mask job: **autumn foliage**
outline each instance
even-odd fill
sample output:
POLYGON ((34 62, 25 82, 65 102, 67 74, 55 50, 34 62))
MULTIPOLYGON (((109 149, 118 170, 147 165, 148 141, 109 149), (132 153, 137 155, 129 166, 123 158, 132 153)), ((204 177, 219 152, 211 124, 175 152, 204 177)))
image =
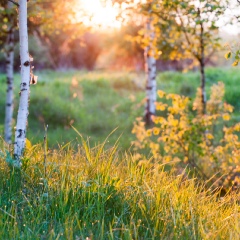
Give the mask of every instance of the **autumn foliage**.
MULTIPOLYGON (((238 161, 240 158, 240 152, 239 148, 240 144, 238 134, 240 130, 240 123, 228 127, 233 107, 223 101, 224 93, 224 84, 220 82, 212 86, 210 98, 207 102, 207 113, 203 117, 201 114, 201 106, 200 90, 198 90, 196 98, 193 102, 187 97, 174 94, 167 94, 162 91, 158 91, 158 95, 160 99, 156 104, 156 108, 159 114, 153 117, 154 126, 150 128, 146 128, 142 118, 138 118, 135 123, 132 131, 136 136, 136 140, 134 144, 136 150, 147 151, 152 155, 154 161, 167 165, 173 165, 177 171, 188 169, 196 174, 205 180, 211 179, 215 186, 222 186, 226 189, 237 184, 240 174, 240 170, 238 166, 238 161)), ((139 155, 139 159, 143 161, 143 157, 139 155)))

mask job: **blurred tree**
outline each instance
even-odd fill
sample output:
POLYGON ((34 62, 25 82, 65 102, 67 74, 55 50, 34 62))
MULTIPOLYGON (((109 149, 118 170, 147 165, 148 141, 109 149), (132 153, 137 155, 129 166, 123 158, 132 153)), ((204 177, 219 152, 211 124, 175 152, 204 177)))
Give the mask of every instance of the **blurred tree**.
POLYGON ((228 1, 226 0, 206 0, 190 1, 186 0, 182 1, 175 0, 173 1, 165 1, 164 7, 167 11, 171 17, 171 22, 172 24, 174 19, 176 24, 172 25, 171 38, 168 39, 175 42, 173 43, 180 48, 177 48, 182 51, 183 58, 188 58, 190 57, 195 59, 199 66, 201 78, 201 113, 204 115, 206 112, 206 92, 205 87, 206 83, 205 68, 205 64, 218 48, 220 48, 218 30, 219 28, 217 22, 223 15, 226 9, 228 1))
POLYGON ((11 143, 12 133, 12 127, 13 107, 14 109, 13 102, 13 80, 14 68, 13 70, 14 62, 14 32, 16 28, 17 13, 15 12, 16 7, 12 2, 8 1, 0 1, 0 26, 1 30, 0 35, 0 46, 2 46, 2 50, 5 56, 6 64, 7 86, 5 114, 4 138, 7 143, 11 143))
POLYGON ((134 19, 139 20, 145 27, 140 31, 141 33, 140 38, 136 39, 141 45, 144 50, 145 69, 146 75, 146 101, 144 114, 144 118, 147 125, 152 125, 152 116, 155 115, 156 110, 155 109, 155 102, 157 97, 156 74, 156 60, 158 57, 158 52, 156 46, 156 40, 158 35, 155 31, 155 22, 152 13, 152 8, 155 0, 146 0, 143 5, 141 2, 137 3, 133 0, 124 1, 122 0, 114 0, 113 4, 117 3, 123 5, 127 5, 122 16, 127 15, 126 19, 136 18, 134 19))
POLYGON ((151 125, 152 123, 152 116, 154 116, 156 112, 155 101, 156 103, 157 97, 157 93, 156 72, 156 60, 153 43, 154 44, 155 31, 154 33, 153 19, 151 16, 151 4, 149 7, 149 16, 146 21, 145 34, 145 40, 147 41, 147 45, 145 46, 144 55, 145 62, 146 82, 146 98, 145 109, 144 118, 147 125, 151 125))
POLYGON ((81 66, 89 69, 93 68, 95 62, 100 50, 97 39, 90 34, 84 34, 90 31, 89 27, 85 26, 81 20, 81 16, 84 16, 85 12, 82 12, 80 1, 74 0, 69 2, 61 0, 53 1, 38 0, 36 5, 29 4, 29 28, 34 34, 48 50, 47 56, 49 60, 49 64, 56 69, 74 67, 79 67, 79 62, 86 60, 81 66), (78 57, 75 55, 79 49, 78 57), (87 51, 91 49, 91 52, 87 51), (77 62, 73 61, 77 60, 77 62))
MULTIPOLYGON (((228 0, 200 0, 192 1, 186 0, 180 1, 176 0, 172 1, 166 0, 148 0, 144 1, 124 0, 113 0, 113 3, 121 4, 125 6, 124 11, 130 12, 133 15, 140 15, 146 18, 152 18, 154 29, 155 27, 155 39, 152 41, 155 46, 155 54, 160 53, 162 58, 177 59, 186 59, 190 58, 194 60, 192 64, 193 66, 196 62, 199 66, 201 78, 201 113, 205 115, 206 109, 206 93, 205 86, 206 82, 205 71, 205 64, 220 46, 218 34, 218 26, 217 22, 223 15, 228 4, 228 0)), ((145 31, 141 31, 140 35, 143 46, 147 45, 149 41, 146 37, 145 31)))
POLYGON ((101 35, 100 33, 96 33, 86 32, 80 37, 75 37, 77 38, 71 40, 68 44, 68 46, 70 49, 68 56, 71 61, 71 65, 75 68, 85 68, 89 70, 93 70, 95 66, 96 61, 101 51, 101 35))
POLYGON ((121 28, 116 30, 113 32, 105 33, 103 37, 104 41, 103 42, 103 48, 107 51, 111 52, 115 55, 110 59, 109 67, 112 69, 121 69, 125 68, 125 69, 138 71, 143 69, 144 61, 144 51, 139 44, 136 39, 140 30, 143 27, 138 25, 135 21, 130 21, 126 24, 121 26, 121 28))

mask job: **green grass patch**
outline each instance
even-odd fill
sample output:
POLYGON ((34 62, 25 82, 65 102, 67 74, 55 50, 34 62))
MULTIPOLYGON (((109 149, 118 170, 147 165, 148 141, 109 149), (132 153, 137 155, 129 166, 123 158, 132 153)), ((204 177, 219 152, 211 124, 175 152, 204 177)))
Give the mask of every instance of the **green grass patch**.
MULTIPOLYGON (((78 129, 83 135, 91 138, 92 142, 100 143, 116 128, 115 133, 109 138, 109 142, 114 142, 122 135, 119 144, 122 150, 128 150, 134 137, 131 132, 135 118, 143 115, 144 109, 144 104, 143 100, 145 96, 145 78, 144 74, 127 73, 70 71, 64 72, 43 71, 35 74, 39 75, 39 81, 37 85, 31 87, 30 106, 28 125, 28 137, 33 143, 42 142, 44 134, 44 125, 48 125, 49 145, 51 147, 73 140, 75 137, 74 132, 71 128, 71 124, 78 129)), ((180 72, 164 72, 158 74, 157 81, 158 88, 167 92, 182 94, 194 98, 196 93, 196 89, 200 83, 200 77, 198 72, 178 73, 180 72)), ((208 94, 212 84, 222 80, 225 84, 226 92, 225 97, 226 101, 235 107, 235 111, 233 121, 238 122, 240 117, 239 112, 240 108, 239 101, 240 91, 237 87, 240 80, 238 73, 238 69, 233 68, 229 69, 209 68, 206 71, 208 94)), ((5 106, 5 87, 0 88, 0 119, 2 119, 0 126, 1 133, 3 133, 3 129, 5 106)), ((20 79, 19 75, 15 75, 15 110, 14 119, 16 119, 20 79)), ((4 74, 0 74, 0 81, 3 87, 6 81, 4 74)))

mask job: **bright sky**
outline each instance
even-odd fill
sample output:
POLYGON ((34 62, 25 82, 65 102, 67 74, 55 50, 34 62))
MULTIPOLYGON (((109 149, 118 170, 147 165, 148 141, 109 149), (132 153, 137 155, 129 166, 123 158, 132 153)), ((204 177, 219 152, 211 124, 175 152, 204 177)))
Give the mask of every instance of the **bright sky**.
POLYGON ((237 0, 232 0, 228 1, 230 2, 229 6, 225 13, 224 17, 222 17, 218 22, 220 27, 220 31, 223 32, 225 32, 232 35, 236 35, 240 34, 240 25, 238 22, 237 24, 237 19, 233 16, 240 16, 240 5, 237 0), (230 21, 229 20, 229 19, 233 19, 233 24, 225 24, 230 21))
POLYGON ((82 8, 83 8, 87 15, 83 19, 84 24, 102 29, 116 28, 120 28, 121 24, 121 22, 116 19, 118 15, 118 10, 111 5, 111 1, 107 1, 105 4, 103 0, 79 0, 81 4, 80 4, 82 8))
MULTIPOLYGON (((117 7, 113 7, 111 4, 111 0, 77 0, 81 3, 79 4, 80 8, 84 9, 85 13, 86 16, 82 17, 83 16, 79 16, 86 26, 87 25, 95 27, 93 28, 98 28, 104 30, 112 29, 116 28, 120 28, 121 24, 121 20, 117 20, 118 12, 118 11, 117 7)), ((225 17, 219 20, 220 31, 222 31, 226 32, 230 34, 236 35, 240 33, 240 26, 236 24, 232 25, 227 25, 225 24, 231 16, 240 14, 240 7, 236 0, 230 0, 232 7, 226 11, 225 17)))

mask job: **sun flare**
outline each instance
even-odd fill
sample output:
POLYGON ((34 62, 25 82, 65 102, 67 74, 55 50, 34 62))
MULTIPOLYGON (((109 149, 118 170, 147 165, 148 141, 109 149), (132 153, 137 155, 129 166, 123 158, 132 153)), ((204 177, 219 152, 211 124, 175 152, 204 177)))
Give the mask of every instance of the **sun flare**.
POLYGON ((82 19, 81 20, 84 24, 95 28, 105 29, 114 28, 120 28, 121 24, 121 23, 117 18, 118 14, 118 10, 117 7, 112 6, 110 1, 92 0, 78 0, 80 1, 81 11, 79 14, 82 19))

